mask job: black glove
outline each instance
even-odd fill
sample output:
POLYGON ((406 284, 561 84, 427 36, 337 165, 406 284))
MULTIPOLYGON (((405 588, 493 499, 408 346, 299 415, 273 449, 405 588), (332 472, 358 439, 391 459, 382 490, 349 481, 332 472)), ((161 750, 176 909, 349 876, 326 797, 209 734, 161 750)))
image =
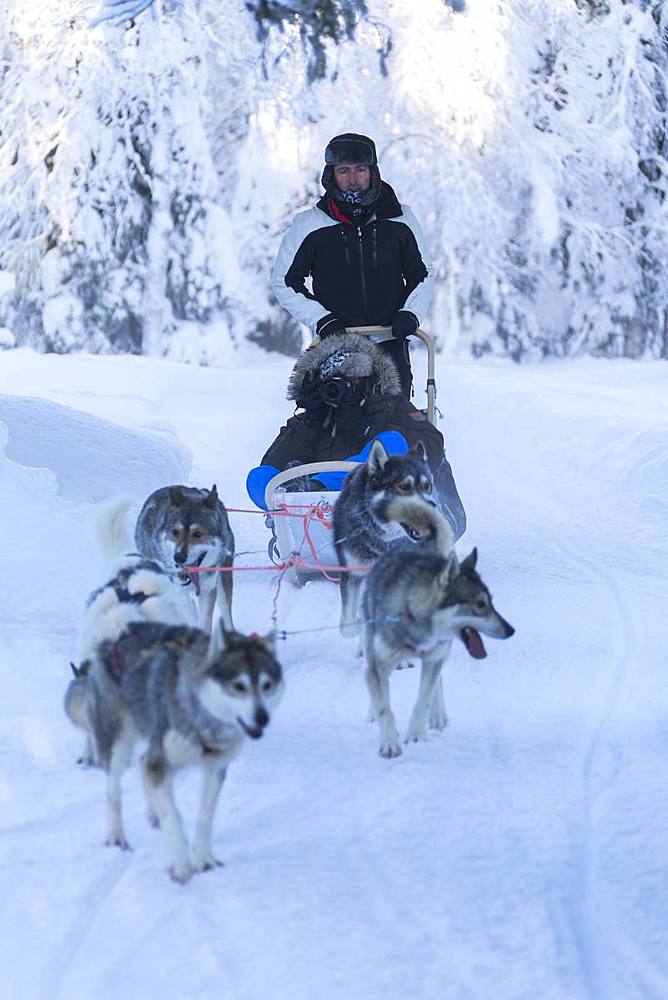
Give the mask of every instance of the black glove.
POLYGON ((336 334, 341 334, 346 332, 343 325, 334 314, 328 313, 317 322, 316 327, 316 333, 319 337, 324 338, 336 334))
POLYGON ((324 405, 320 392, 322 384, 318 378, 311 379, 307 376, 302 383, 295 401, 299 407, 307 410, 318 409, 324 405))
POLYGON ((392 333, 394 338, 398 340, 404 340, 409 336, 415 333, 419 326, 419 321, 415 314, 406 310, 400 310, 395 314, 392 324, 392 333))

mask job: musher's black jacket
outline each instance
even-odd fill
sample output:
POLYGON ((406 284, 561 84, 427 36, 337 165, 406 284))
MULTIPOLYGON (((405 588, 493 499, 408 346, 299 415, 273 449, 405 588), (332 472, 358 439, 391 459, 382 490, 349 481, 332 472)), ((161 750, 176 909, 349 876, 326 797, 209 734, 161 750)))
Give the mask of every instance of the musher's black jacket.
POLYGON ((360 225, 343 221, 332 199, 327 194, 311 209, 296 216, 280 247, 272 276, 272 287, 278 301, 300 322, 314 330, 318 321, 331 312, 346 326, 390 325, 396 312, 403 308, 411 311, 421 320, 431 303, 433 279, 430 260, 419 225, 410 209, 400 204, 392 188, 383 181, 380 197, 370 218, 360 225), (306 280, 312 278, 312 292, 307 288, 306 280))

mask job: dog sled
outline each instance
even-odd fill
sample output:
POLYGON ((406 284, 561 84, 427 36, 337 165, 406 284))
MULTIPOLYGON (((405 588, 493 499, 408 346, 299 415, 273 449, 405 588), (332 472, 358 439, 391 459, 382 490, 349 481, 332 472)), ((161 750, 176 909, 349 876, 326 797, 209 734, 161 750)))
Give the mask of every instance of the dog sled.
MULTIPOLYGON (((286 565, 286 579, 297 587, 316 577, 338 580, 338 561, 333 540, 333 508, 339 494, 336 490, 307 491, 290 491, 290 483, 303 477, 318 478, 318 474, 336 472, 348 473, 356 468, 359 463, 352 461, 311 462, 279 471, 267 484, 265 490, 265 502, 268 512, 265 521, 272 534, 268 547, 268 554, 274 565, 286 565)), ((427 353, 426 405, 423 411, 430 422, 434 424, 436 414, 435 351, 433 339, 424 331, 419 328, 413 335, 425 345, 427 353)), ((347 331, 368 336, 389 331, 390 327, 349 327, 347 331)))

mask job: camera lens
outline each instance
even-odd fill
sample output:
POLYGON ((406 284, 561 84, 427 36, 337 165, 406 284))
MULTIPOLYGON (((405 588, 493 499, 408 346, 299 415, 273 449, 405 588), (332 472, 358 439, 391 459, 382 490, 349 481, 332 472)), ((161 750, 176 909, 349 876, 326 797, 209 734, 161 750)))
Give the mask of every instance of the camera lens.
POLYGON ((323 401, 328 405, 337 405, 342 401, 346 393, 347 383, 345 379, 339 377, 335 377, 323 383, 320 388, 320 394, 323 401))

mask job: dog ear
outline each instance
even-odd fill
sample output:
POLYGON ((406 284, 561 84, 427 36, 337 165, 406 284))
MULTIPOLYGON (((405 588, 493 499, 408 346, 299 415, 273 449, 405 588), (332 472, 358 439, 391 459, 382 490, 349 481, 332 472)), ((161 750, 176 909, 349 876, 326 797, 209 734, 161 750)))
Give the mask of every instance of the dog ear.
POLYGON ((426 449, 424 444, 421 440, 416 442, 410 450, 417 455, 419 459, 425 462, 427 461, 427 456, 426 449))
POLYGON ((215 508, 217 507, 218 501, 217 487, 215 483, 214 483, 211 489, 203 502, 203 506, 215 508))
POLYGON ((172 486, 168 488, 168 498, 170 503, 176 506, 181 505, 184 501, 183 494, 179 486, 172 486))
POLYGON ((367 458, 367 468, 371 473, 379 471, 384 467, 389 457, 388 453, 382 442, 376 439, 373 442, 367 458))
POLYGON ((475 571, 477 560, 477 548, 474 547, 472 551, 460 565, 460 572, 471 572, 475 571))
POLYGON ((81 672, 74 663, 70 661, 70 666, 72 671, 75 678, 79 677, 81 672))

